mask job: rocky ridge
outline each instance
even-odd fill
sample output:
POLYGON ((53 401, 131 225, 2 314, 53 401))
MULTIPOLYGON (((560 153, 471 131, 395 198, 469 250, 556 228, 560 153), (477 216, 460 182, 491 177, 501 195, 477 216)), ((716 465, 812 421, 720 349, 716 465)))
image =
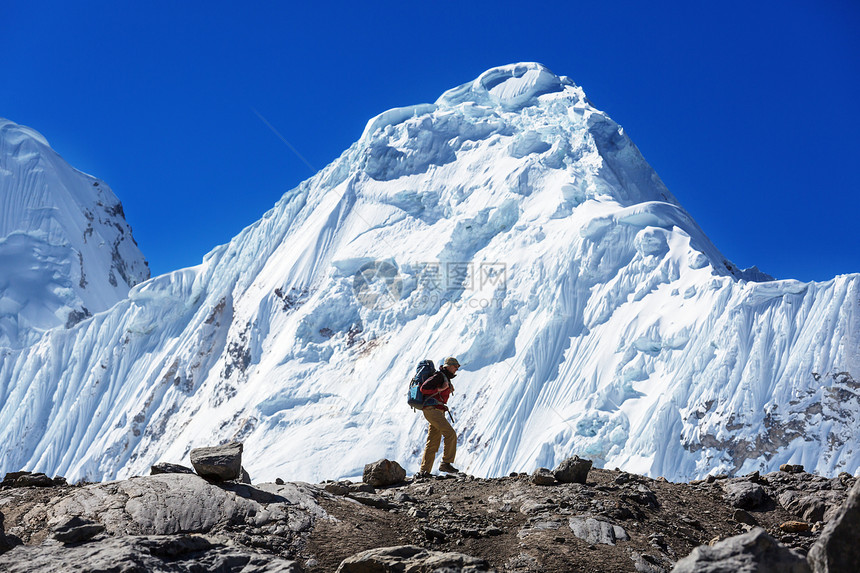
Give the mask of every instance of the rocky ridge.
POLYGON ((261 572, 482 571, 516 572, 634 571, 641 572, 696 571, 838 571, 854 547, 845 541, 858 533, 859 480, 847 474, 830 479, 812 475, 793 465, 765 475, 715 476, 687 483, 674 483, 615 470, 591 469, 582 483, 568 479, 572 465, 583 466, 588 460, 565 461, 559 468, 485 479, 459 474, 417 478, 403 477, 399 463, 382 460, 368 466, 365 477, 378 485, 333 480, 317 484, 283 482, 259 484, 240 483, 247 474, 228 480, 204 478, 177 464, 158 464, 150 475, 115 482, 66 484, 64 479, 22 472, 7 475, 0 487, 0 569, 13 572, 88 571, 224 571, 261 572))

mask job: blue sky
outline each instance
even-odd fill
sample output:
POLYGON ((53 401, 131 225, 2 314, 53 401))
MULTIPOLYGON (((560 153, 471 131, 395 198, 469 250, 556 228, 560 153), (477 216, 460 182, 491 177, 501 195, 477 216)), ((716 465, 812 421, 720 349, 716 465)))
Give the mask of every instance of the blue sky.
POLYGON ((755 264, 776 277, 824 281, 838 274, 860 271, 860 192, 856 171, 860 161, 860 7, 854 0, 734 2, 437 2, 309 3, 259 2, 240 8, 229 2, 51 2, 8 0, 0 6, 0 34, 6 55, 0 80, 0 115, 39 130, 71 165, 106 180, 121 199, 139 245, 156 274, 199 263, 204 254, 259 218, 282 194, 313 173, 254 113, 264 116, 316 170, 323 167, 359 137, 368 118, 392 107, 432 101, 444 90, 473 79, 487 68, 518 61, 538 61, 581 85, 593 103, 621 124, 667 185, 725 255, 743 268, 755 264))

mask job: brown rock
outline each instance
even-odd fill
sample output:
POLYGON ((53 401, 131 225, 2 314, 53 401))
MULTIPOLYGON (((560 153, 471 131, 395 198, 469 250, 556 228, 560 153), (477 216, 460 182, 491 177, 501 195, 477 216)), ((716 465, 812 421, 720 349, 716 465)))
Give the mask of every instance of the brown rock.
POLYGON ((808 523, 797 521, 788 521, 779 525, 779 529, 787 533, 797 533, 807 531, 810 529, 810 525, 808 523))

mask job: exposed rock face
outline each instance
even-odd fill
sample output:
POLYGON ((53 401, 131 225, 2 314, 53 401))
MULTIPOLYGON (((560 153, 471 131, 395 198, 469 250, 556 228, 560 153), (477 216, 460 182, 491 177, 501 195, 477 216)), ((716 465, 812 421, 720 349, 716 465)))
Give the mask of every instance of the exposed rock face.
POLYGON ((0 556, 0 569, 9 573, 64 573, 70 571, 85 573, 121 571, 125 573, 143 573, 151 571, 185 573, 191 571, 202 573, 240 572, 245 573, 300 573, 300 569, 296 562, 249 550, 215 543, 201 536, 189 535, 172 536, 144 536, 110 537, 87 543, 67 547, 60 544, 33 546, 22 546, 0 556))
POLYGON ((365 465, 363 475, 363 481, 371 486, 376 487, 394 485, 403 481, 406 477, 406 471, 396 461, 392 461, 385 459, 381 459, 373 463, 365 465))
POLYGON ((809 573, 810 569, 803 556, 783 546, 760 527, 749 532, 723 540, 712 546, 699 546, 688 556, 677 562, 671 573, 809 573))
POLYGON ((834 519, 826 526, 819 539, 813 546, 809 552, 808 559, 815 573, 831 573, 855 571, 860 567, 860 480, 858 480, 852 489, 848 498, 834 519))
POLYGON ((242 471, 241 461, 243 449, 243 444, 239 442, 232 442, 220 446, 196 448, 190 451, 190 461, 198 475, 206 478, 225 481, 239 479, 242 471))
POLYGON ((475 573, 492 571, 485 560, 458 553, 450 552, 446 553, 424 549, 413 545, 390 547, 369 550, 360 553, 343 561, 336 573, 383 573, 399 571, 443 571, 447 573, 475 573))
POLYGON ((592 466, 592 461, 578 458, 580 457, 576 456, 563 460, 555 469, 553 472, 556 480, 563 483, 578 483, 585 484, 586 482, 588 473, 592 466))

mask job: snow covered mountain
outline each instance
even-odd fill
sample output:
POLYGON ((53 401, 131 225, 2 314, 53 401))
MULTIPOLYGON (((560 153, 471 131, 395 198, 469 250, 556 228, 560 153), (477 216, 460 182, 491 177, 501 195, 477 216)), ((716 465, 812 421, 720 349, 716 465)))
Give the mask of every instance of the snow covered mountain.
POLYGON ((498 67, 426 104, 390 110, 371 120, 360 139, 329 166, 282 197, 271 211, 195 266, 141 283, 115 306, 68 329, 54 329, 33 346, 7 354, 0 365, 0 471, 27 469, 97 480, 145 473, 156 460, 184 462, 190 448, 232 438, 245 441, 245 464, 254 479, 316 479, 359 475, 365 463, 386 456, 416 471, 426 423, 405 404, 405 387, 417 360, 455 355, 463 365, 451 403, 460 437, 457 466, 479 476, 550 467, 572 453, 640 473, 684 480, 714 471, 742 473, 790 462, 824 474, 856 469, 860 458, 856 421, 860 415, 860 274, 845 275, 826 282, 770 281, 756 270, 740 271, 728 262, 671 194, 619 126, 587 100, 581 88, 536 63, 498 67))
POLYGON ((35 342, 45 331, 58 326, 70 327, 94 313, 104 311, 126 296, 131 287, 149 278, 149 269, 131 234, 119 201, 104 182, 75 170, 50 148, 43 136, 31 129, 0 118, 0 349, 25 347, 35 342))

